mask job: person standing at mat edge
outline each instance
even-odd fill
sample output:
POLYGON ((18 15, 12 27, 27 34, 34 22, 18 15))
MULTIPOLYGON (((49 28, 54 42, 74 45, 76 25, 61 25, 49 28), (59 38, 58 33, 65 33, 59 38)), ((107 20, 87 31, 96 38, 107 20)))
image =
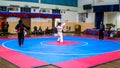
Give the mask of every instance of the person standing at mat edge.
POLYGON ((63 42, 63 31, 62 33, 63 29, 63 28, 65 24, 67 21, 67 20, 63 23, 59 22, 56 28, 57 28, 58 39, 56 40, 59 42, 63 42))
POLYGON ((104 33, 105 27, 102 21, 100 22, 99 35, 99 40, 103 40, 104 38, 104 33))
POLYGON ((22 20, 19 20, 19 22, 16 26, 15 29, 16 29, 18 34, 18 38, 19 46, 22 46, 24 42, 24 30, 26 29, 30 29, 30 27, 28 27, 22 23, 22 20))

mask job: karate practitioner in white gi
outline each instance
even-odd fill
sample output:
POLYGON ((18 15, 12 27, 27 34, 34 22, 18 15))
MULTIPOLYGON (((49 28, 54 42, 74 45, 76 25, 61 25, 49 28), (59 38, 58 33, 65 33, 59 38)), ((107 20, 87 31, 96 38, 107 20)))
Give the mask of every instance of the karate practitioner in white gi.
POLYGON ((57 28, 58 39, 56 40, 59 42, 63 42, 63 31, 62 33, 63 28, 67 21, 67 20, 63 23, 61 23, 59 22, 56 28, 57 28))

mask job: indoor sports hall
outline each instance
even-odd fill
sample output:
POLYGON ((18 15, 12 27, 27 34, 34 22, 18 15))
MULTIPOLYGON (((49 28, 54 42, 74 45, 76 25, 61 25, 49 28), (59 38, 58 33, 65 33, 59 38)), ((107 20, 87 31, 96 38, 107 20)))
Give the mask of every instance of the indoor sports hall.
POLYGON ((120 0, 67 0, 1 0, 0 3, 0 68, 119 68, 120 66, 120 0))

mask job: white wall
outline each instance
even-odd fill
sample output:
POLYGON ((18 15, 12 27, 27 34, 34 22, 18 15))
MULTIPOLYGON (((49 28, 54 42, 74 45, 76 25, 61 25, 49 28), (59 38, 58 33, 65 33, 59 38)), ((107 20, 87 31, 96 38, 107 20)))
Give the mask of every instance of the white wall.
MULTIPOLYGON (((80 8, 76 7, 65 6, 55 5, 45 4, 37 3, 25 2, 11 1, 7 1, 1 0, 0 2, 0 6, 5 6, 16 5, 22 7, 28 6, 29 7, 39 7, 37 11, 36 9, 36 12, 39 12, 39 8, 42 9, 40 8, 52 9, 56 9, 56 7, 60 9, 65 11, 65 13, 64 13, 60 14, 63 16, 62 17, 61 21, 65 22, 63 21, 67 20, 71 22, 78 22, 78 12, 82 12, 84 11, 80 8), (66 11, 69 9, 71 11, 66 11)), ((33 10, 32 8, 32 12, 35 12, 33 10)), ((33 21, 33 20, 32 19, 32 21, 33 21)), ((34 19, 34 21, 35 21, 35 20, 34 19)), ((36 21, 37 21, 37 20, 36 19, 36 21)))
POLYGON ((12 33, 16 33, 15 26, 19 23, 17 22, 21 19, 19 18, 13 17, 9 17, 9 19, 8 17, 6 21, 7 21, 9 25, 9 29, 8 32, 12 33))
POLYGON ((95 13, 88 13, 88 17, 86 17, 86 22, 93 23, 95 20, 95 13))
MULTIPOLYGON (((78 0, 78 7, 83 8, 83 5, 92 4, 93 6, 97 6, 100 5, 98 6, 103 5, 108 5, 119 4, 119 0, 86 0, 88 1, 84 0, 78 0)), ((107 24, 111 23, 117 25, 117 28, 120 28, 120 13, 118 12, 105 12, 104 15, 104 23, 107 24)), ((95 14, 92 14, 88 13, 88 18, 86 18, 86 22, 91 22, 91 21, 95 22, 95 14)), ((83 10, 83 11, 87 12, 89 10, 83 10)), ((92 9, 91 8, 91 10, 92 10, 92 9)))
POLYGON ((80 13, 79 16, 79 22, 85 22, 90 23, 94 23, 95 19, 95 13, 80 13))
POLYGON ((93 0, 95 1, 94 4, 95 5, 110 5, 115 4, 119 4, 119 0, 93 0))
POLYGON ((120 13, 118 11, 117 20, 117 28, 120 28, 120 13))
MULTIPOLYGON (((67 20, 70 22, 78 22, 78 18, 79 20, 78 16, 79 18, 78 13, 83 13, 88 11, 85 11, 81 8, 83 8, 83 5, 89 4, 96 5, 105 5, 114 4, 118 4, 119 2, 119 0, 86 0, 88 1, 84 0, 78 0, 78 8, 76 7, 63 6, 57 5, 43 4, 39 3, 35 3, 21 2, 15 1, 17 2, 13 1, 7 1, 1 0, 0 3, 0 5, 4 6, 17 5, 22 6, 23 7, 27 5, 28 7, 32 7, 32 6, 36 7, 34 6, 38 7, 55 9, 56 7, 60 9, 65 10, 65 11, 66 12, 61 14, 62 16, 61 20, 63 23, 66 19, 67 20), (68 9, 73 10, 71 11, 66 11, 68 9)), ((86 22, 94 22, 95 20, 95 15, 94 12, 93 14, 91 10, 90 12, 88 12, 88 18, 86 18, 86 22)), ((43 21, 43 19, 40 19, 42 20, 39 19, 40 20, 35 19, 30 20, 33 22, 38 21, 43 21)), ((50 20, 46 20, 44 19, 46 21, 52 21, 50 20)), ((108 19, 108 17, 104 17, 107 19, 108 19)), ((104 21, 107 22, 107 21, 108 20, 104 21)))
POLYGON ((86 0, 88 1, 84 0, 78 0, 78 7, 83 8, 83 5, 91 4, 94 5, 93 2, 95 1, 91 0, 86 0))
POLYGON ((63 23, 66 19, 67 20, 70 22, 78 22, 78 12, 70 11, 64 11, 66 12, 61 14, 62 16, 61 20, 63 23))
POLYGON ((7 18, 7 21, 12 22, 17 22, 21 19, 20 18, 14 17, 11 17, 7 18))
POLYGON ((110 24, 110 22, 108 22, 108 12, 104 12, 104 24, 110 24))
POLYGON ((116 28, 120 28, 120 13, 118 12, 107 12, 105 13, 104 14, 104 24, 112 24, 116 25, 116 28))
POLYGON ((81 7, 82 9, 83 5, 90 4, 94 5, 92 6, 102 5, 106 5, 119 4, 119 0, 86 0, 88 1, 84 0, 78 0, 78 7, 81 7))
POLYGON ((42 22, 52 22, 52 19, 48 18, 31 18, 31 22, 35 22, 33 23, 37 22, 35 23, 42 22))
POLYGON ((67 6, 56 5, 46 4, 38 3, 24 2, 14 1, 10 1, 0 0, 0 6, 5 6, 16 5, 22 7, 28 6, 29 7, 35 7, 46 8, 57 9, 55 8, 63 9, 67 10, 68 9, 80 12, 84 11, 82 9, 82 8, 75 7, 67 6))

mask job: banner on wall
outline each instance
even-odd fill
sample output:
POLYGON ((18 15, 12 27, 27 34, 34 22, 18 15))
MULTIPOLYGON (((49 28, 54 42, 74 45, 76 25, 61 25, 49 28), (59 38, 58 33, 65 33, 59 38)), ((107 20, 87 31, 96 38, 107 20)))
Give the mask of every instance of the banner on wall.
POLYGON ((2 17, 6 17, 4 18, 8 17, 12 17, 25 18, 34 18, 38 17, 43 18, 61 18, 61 15, 59 14, 48 14, 36 13, 17 13, 5 12, 0 12, 0 16, 2 17))

